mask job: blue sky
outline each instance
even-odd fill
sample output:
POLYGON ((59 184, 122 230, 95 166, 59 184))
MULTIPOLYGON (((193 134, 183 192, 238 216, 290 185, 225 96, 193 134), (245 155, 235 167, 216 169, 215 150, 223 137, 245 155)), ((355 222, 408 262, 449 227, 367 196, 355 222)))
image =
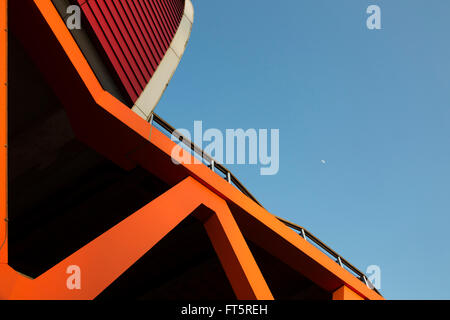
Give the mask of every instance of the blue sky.
POLYGON ((260 176, 258 166, 240 165, 228 166, 269 211, 304 226, 363 271, 370 265, 380 265, 382 273, 381 291, 387 299, 450 299, 450 253, 447 233, 450 223, 450 49, 448 17, 450 6, 449 0, 399 0, 393 1, 367 0, 284 0, 280 1, 256 0, 238 1, 194 0, 195 14, 194 28, 184 57, 156 111, 176 127, 192 129, 194 120, 203 120, 203 128, 275 128, 280 129, 280 172, 273 176, 260 176), (367 30, 366 25, 366 8, 372 4, 380 5, 382 15, 382 30, 367 30))

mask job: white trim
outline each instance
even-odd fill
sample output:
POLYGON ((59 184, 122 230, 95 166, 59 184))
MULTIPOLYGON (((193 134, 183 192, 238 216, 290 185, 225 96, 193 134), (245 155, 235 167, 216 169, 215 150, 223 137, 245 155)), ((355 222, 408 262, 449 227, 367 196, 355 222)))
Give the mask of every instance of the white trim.
POLYGON ((183 16, 177 31, 172 40, 171 44, 149 82, 144 89, 132 108, 133 111, 146 120, 148 121, 154 109, 160 100, 182 58, 191 33, 194 16, 194 11, 192 3, 190 0, 185 0, 185 6, 183 16))

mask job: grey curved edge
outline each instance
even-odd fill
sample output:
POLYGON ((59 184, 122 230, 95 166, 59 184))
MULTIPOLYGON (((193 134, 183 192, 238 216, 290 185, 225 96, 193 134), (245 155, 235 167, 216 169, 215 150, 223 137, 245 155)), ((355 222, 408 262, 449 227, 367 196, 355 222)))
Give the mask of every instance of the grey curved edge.
POLYGON ((184 11, 181 21, 172 41, 167 51, 153 75, 141 94, 136 101, 131 110, 144 119, 148 121, 151 117, 153 111, 159 102, 181 60, 187 45, 192 29, 194 17, 194 9, 191 0, 186 0, 184 11))

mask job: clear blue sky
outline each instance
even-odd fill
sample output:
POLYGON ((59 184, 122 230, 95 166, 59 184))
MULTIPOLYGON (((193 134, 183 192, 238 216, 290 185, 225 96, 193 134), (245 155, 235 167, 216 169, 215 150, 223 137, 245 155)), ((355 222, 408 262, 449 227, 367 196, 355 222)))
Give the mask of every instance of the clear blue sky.
POLYGON ((362 270, 375 263, 382 269, 382 293, 389 299, 450 299, 450 254, 448 232, 450 225, 450 51, 449 24, 450 0, 340 0, 246 0, 194 0, 195 14, 194 28, 184 57, 156 111, 176 127, 192 129, 194 120, 202 120, 204 128, 280 128, 280 172, 274 176, 260 176, 258 166, 229 166, 269 211, 303 225, 362 270), (371 4, 380 5, 382 12, 382 30, 371 31, 366 28, 366 8, 371 4))

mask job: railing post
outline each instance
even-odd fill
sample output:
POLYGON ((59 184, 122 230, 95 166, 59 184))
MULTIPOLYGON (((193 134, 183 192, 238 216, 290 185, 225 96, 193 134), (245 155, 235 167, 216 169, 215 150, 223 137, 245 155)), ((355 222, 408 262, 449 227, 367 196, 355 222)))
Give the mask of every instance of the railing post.
POLYGON ((361 276, 364 283, 370 288, 370 286, 369 286, 367 277, 364 275, 361 276))
POLYGON ((366 282, 367 285, 370 289, 375 290, 375 287, 371 281, 365 276, 366 282))
POLYGON ((152 126, 153 118, 154 118, 154 114, 152 113, 149 119, 150 126, 151 124, 152 126))
POLYGON ((150 126, 149 140, 151 140, 152 126, 152 125, 154 118, 154 113, 152 112, 149 120, 150 126))
POLYGON ((304 230, 302 227, 300 234, 306 241, 306 235, 304 230))
POLYGON ((340 256, 338 256, 337 259, 338 264, 342 267, 343 267, 343 264, 340 256))
POLYGON ((227 180, 231 185, 231 174, 228 170, 227 175, 227 180))
POLYGON ((214 173, 215 171, 215 160, 211 160, 210 168, 214 173))

